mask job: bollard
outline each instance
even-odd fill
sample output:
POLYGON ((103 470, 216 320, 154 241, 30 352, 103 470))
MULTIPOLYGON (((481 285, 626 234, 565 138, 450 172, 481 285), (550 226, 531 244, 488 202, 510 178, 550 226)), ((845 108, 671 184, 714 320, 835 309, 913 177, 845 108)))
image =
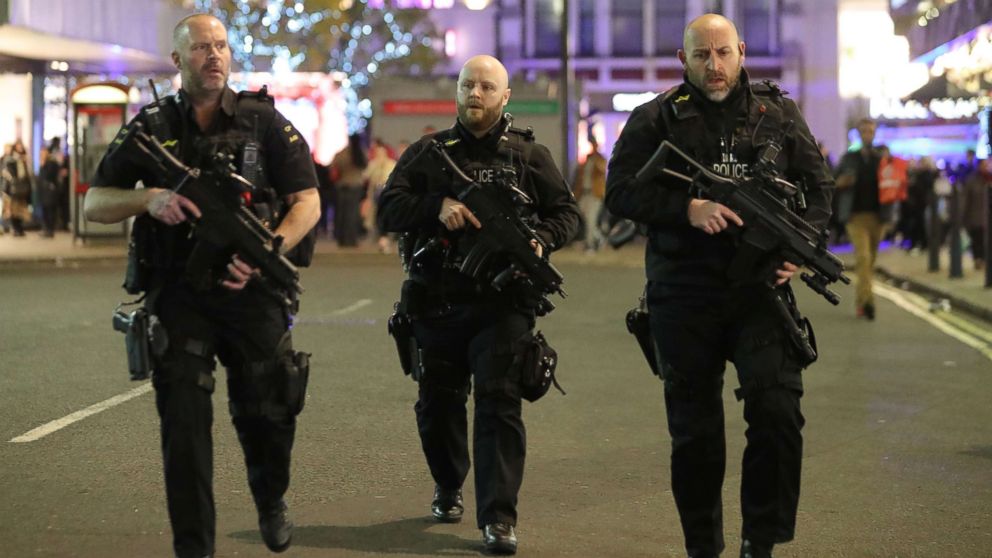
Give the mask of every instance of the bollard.
POLYGON ((963 278, 962 254, 961 221, 961 210, 960 206, 961 194, 961 180, 957 180, 952 186, 949 202, 950 233, 949 246, 949 278, 963 278))
POLYGON ((940 230, 941 226, 938 210, 939 197, 932 185, 928 194, 928 217, 929 223, 928 232, 929 236, 928 247, 928 265, 927 269, 930 273, 939 271, 939 254, 941 242, 940 230))

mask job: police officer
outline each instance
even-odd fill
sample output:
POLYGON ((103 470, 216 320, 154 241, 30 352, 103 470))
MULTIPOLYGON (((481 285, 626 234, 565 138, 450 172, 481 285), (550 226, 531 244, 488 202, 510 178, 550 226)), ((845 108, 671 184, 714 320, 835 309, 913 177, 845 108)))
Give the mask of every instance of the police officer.
MULTIPOLYGON (((138 146, 125 143, 104 155, 85 199, 86 218, 108 224, 137 215, 134 239, 143 238, 141 260, 150 263, 148 284, 144 286, 150 305, 167 332, 168 347, 155 363, 152 377, 160 420, 167 497, 176 557, 212 556, 215 542, 215 510, 212 488, 212 403, 214 356, 227 368, 230 411, 244 452, 250 488, 257 508, 262 539, 274 553, 289 547, 292 527, 283 498, 289 483, 290 454, 295 432, 295 412, 280 399, 290 362, 303 354, 292 351, 288 328, 289 310, 252 281, 258 272, 234 255, 226 264, 227 277, 206 291, 193 286, 183 271, 197 237, 190 234, 190 220, 201 217, 200 209, 188 198, 163 187, 163 179, 143 166, 138 146), (145 188, 134 188, 139 179, 145 188)), ((182 19, 174 30, 172 58, 183 79, 180 93, 144 109, 122 132, 122 137, 138 121, 189 166, 206 165, 201 154, 219 145, 234 145, 234 155, 241 155, 241 174, 258 173, 259 186, 271 187, 289 208, 274 233, 283 237, 286 250, 298 244, 320 216, 316 180, 308 146, 288 121, 275 110, 270 97, 235 93, 227 86, 231 57, 225 26, 211 15, 199 14, 182 19), (256 166, 244 153, 250 143, 258 155, 256 166), (148 115, 151 108, 159 108, 159 118, 148 115)))
POLYGON ((414 240, 410 279, 404 283, 402 302, 413 317, 413 333, 420 350, 423 371, 415 410, 423 449, 436 486, 431 511, 439 522, 460 522, 463 511, 461 488, 469 468, 466 408, 470 379, 474 379, 475 421, 473 446, 477 503, 476 517, 487 552, 513 554, 516 550, 517 496, 524 470, 525 433, 521 412, 519 341, 529 336, 535 324, 534 300, 514 294, 513 284, 499 292, 458 271, 458 262, 471 245, 473 232, 481 226, 475 215, 456 198, 451 171, 442 167, 429 151, 432 139, 442 142, 455 163, 485 188, 501 188, 508 197, 510 188, 496 182, 504 167, 511 166, 518 179, 516 187, 526 195, 514 197, 518 211, 535 222, 535 229, 542 242, 532 244, 538 253, 558 249, 575 235, 580 218, 577 205, 546 147, 533 142, 532 134, 507 128, 503 110, 510 96, 507 71, 496 58, 478 55, 465 62, 458 79, 456 99, 458 118, 453 128, 424 136, 404 152, 381 195, 378 220, 382 231, 410 233, 414 240))
POLYGON ((777 137, 790 119, 795 124, 776 163, 786 178, 805 184, 806 220, 823 228, 829 216, 831 176, 796 105, 771 84, 750 84, 743 66, 745 47, 730 19, 708 13, 692 21, 684 32, 684 49, 677 54, 684 67, 684 83, 634 110, 619 137, 609 165, 606 204, 612 213, 645 224, 650 235, 646 250, 647 296, 651 330, 664 383, 668 425, 672 440, 672 487, 690 557, 715 557, 724 549, 721 495, 725 466, 724 413, 721 394, 726 360, 734 361, 741 387, 737 395, 744 400, 747 445, 743 460, 741 502, 743 519, 741 557, 770 557, 773 545, 793 539, 800 484, 803 418, 799 402, 802 390, 800 357, 786 338, 783 319, 773 302, 773 294, 785 295, 796 266, 789 262, 761 261, 775 254, 751 255, 736 243, 740 229, 749 226, 732 209, 699 195, 695 188, 668 176, 637 182, 634 177, 663 140, 669 140, 712 170, 738 177, 748 176, 759 146, 777 137), (751 258, 747 273, 732 273, 751 258), (766 269, 769 276, 753 270, 766 269))

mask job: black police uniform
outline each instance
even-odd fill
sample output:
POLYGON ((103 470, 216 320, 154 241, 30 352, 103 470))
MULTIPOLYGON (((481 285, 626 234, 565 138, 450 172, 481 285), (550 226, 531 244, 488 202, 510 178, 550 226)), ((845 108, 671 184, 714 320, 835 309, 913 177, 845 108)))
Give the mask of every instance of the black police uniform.
MULTIPOLYGON (((260 514, 276 512, 288 487, 291 450, 295 431, 295 415, 278 401, 279 359, 290 352, 289 313, 276 299, 250 283, 241 292, 230 291, 220 286, 204 291, 195 289, 183 276, 185 263, 195 241, 188 222, 169 227, 145 215, 138 217, 149 230, 145 258, 151 267, 147 290, 152 310, 167 331, 168 349, 154 364, 153 381, 160 418, 167 498, 177 557, 213 555, 215 535, 215 510, 212 488, 212 404, 214 356, 228 369, 228 394, 232 419, 244 452, 250 488, 260 514)), ((261 166, 256 180, 284 196, 317 185, 308 144, 263 94, 237 94, 227 88, 222 94, 221 107, 209 129, 203 133, 198 126, 183 92, 164 100, 160 108, 166 127, 151 126, 144 110, 121 132, 120 139, 139 121, 149 132, 173 137, 159 139, 187 164, 200 166, 206 154, 219 147, 240 155, 245 143, 256 137, 261 166)), ((138 180, 149 186, 162 185, 162 180, 140 164, 143 157, 133 143, 111 149, 100 163, 92 184, 97 187, 133 188, 138 180)))
POLYGON ((511 129, 502 143, 504 120, 483 138, 475 138, 461 123, 415 142, 404 152, 381 195, 378 218, 381 231, 410 233, 415 239, 414 251, 422 249, 433 239, 443 239, 435 253, 414 260, 403 293, 413 318, 413 332, 422 353, 423 375, 415 408, 423 449, 434 480, 445 491, 461 488, 469 468, 466 408, 470 379, 474 377, 475 422, 473 438, 478 527, 499 522, 515 526, 517 496, 524 471, 525 431, 521 416, 520 370, 515 356, 520 350, 520 340, 528 336, 535 324, 534 308, 514 295, 510 287, 499 293, 457 272, 457 262, 471 241, 471 224, 461 231, 446 232, 438 219, 444 197, 456 198, 452 174, 438 163, 439 158, 428 152, 432 138, 444 142, 453 161, 484 187, 498 187, 492 181, 510 158, 519 179, 519 187, 534 203, 519 208, 523 216, 536 216, 535 230, 550 251, 560 248, 575 235, 580 218, 577 205, 546 147, 534 143, 531 135, 511 129))
MULTIPOLYGON (((735 362, 747 425, 741 494, 744 538, 768 545, 793 539, 800 484, 803 418, 799 402, 802 391, 800 360, 788 340, 766 280, 753 270, 768 269, 766 259, 775 255, 754 255, 738 249, 737 226, 711 236, 689 224, 688 203, 698 192, 687 184, 666 175, 650 183, 636 183, 633 178, 665 138, 706 166, 724 175, 747 176, 761 145, 776 138, 789 120, 796 124, 775 164, 785 178, 802 183, 808 208, 803 216, 814 226, 824 227, 830 215, 831 175, 798 108, 771 83, 750 84, 743 69, 739 84, 722 103, 714 103, 688 81, 634 110, 619 138, 609 164, 605 204, 612 213, 647 225, 649 241, 646 251, 647 295, 651 329, 665 386, 665 399, 672 444, 672 485, 690 555, 713 556, 723 549, 721 491, 725 468, 724 412, 721 395, 726 360, 735 362), (747 256, 750 265, 737 266, 747 256)), ((669 161, 671 168, 693 174, 683 162, 669 161)), ((788 285, 778 288, 783 295, 791 296, 788 285)))

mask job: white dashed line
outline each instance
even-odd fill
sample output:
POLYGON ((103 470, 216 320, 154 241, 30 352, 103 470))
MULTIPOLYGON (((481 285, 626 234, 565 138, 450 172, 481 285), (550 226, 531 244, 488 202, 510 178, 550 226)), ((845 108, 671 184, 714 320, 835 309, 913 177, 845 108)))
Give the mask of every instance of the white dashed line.
POLYGON ((8 441, 14 443, 25 443, 35 441, 79 421, 149 392, 153 389, 151 382, 146 382, 138 387, 70 414, 62 418, 47 423, 8 441))
POLYGON ((332 315, 337 316, 347 314, 355 311, 368 305, 372 303, 372 299, 361 299, 346 307, 336 310, 331 313, 332 315))

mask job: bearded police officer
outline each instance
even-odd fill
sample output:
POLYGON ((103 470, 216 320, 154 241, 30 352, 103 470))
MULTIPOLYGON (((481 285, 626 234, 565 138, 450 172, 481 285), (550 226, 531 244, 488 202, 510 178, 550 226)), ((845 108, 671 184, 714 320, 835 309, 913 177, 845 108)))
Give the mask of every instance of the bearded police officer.
MULTIPOLYGON (((257 508, 262 539, 273 552, 280 552, 289 547, 292 527, 283 498, 289 483, 290 456, 301 399, 292 404, 282 400, 291 366, 307 366, 292 348, 288 328, 290 309, 258 286, 257 271, 235 255, 219 262, 220 278, 204 288, 191 284, 185 265, 199 237, 191 233, 190 221, 200 219, 202 210, 185 195, 166 189, 165 178, 151 168, 135 144, 122 140, 104 156, 84 202, 87 219, 110 224, 136 215, 134 238, 146 284, 129 286, 129 291, 145 291, 147 307, 165 328, 168 346, 154 362, 153 382, 160 419, 167 499, 176 556, 201 558, 215 553, 215 509, 212 488, 212 403, 214 356, 227 368, 230 411, 244 452, 250 488, 257 508)), ((225 26, 212 16, 200 14, 184 18, 174 30, 172 58, 183 79, 180 93, 145 108, 120 134, 125 139, 139 123, 184 163, 196 167, 207 164, 206 154, 229 148, 243 175, 254 178, 256 203, 270 190, 275 203, 287 206, 274 233, 284 238, 283 249, 290 249, 303 240, 320 215, 313 166, 307 144, 262 92, 237 94, 227 87, 231 57, 225 26)), ((183 188, 209 185, 196 182, 183 188)))
POLYGON ((419 397, 415 408, 422 445, 436 487, 431 509, 437 521, 459 522, 463 512, 461 489, 469 468, 466 408, 471 379, 474 383, 475 417, 473 448, 475 466, 476 518, 488 552, 513 554, 516 550, 517 496, 524 470, 525 432, 521 416, 520 340, 528 337, 535 324, 535 302, 510 285, 498 291, 459 271, 459 264, 483 224, 471 210, 458 200, 451 170, 443 167, 430 151, 436 140, 462 170, 485 189, 498 189, 532 223, 540 241, 531 244, 538 253, 560 248, 575 235, 580 217, 577 206, 547 149, 533 140, 532 133, 509 128, 503 110, 510 96, 507 73, 501 62, 490 56, 475 56, 464 65, 458 79, 456 100, 458 117, 454 127, 424 137, 405 151, 382 193, 378 218, 382 230, 407 233, 407 257, 412 259, 400 302, 412 317, 412 333, 419 353, 419 397), (515 178, 513 185, 504 182, 508 169, 515 178))
POLYGON ((702 197, 697 189, 668 175, 640 181, 634 178, 663 140, 668 140, 710 169, 737 178, 750 176, 760 147, 775 139, 793 122, 792 131, 780 140, 784 150, 774 162, 789 181, 802 183, 807 207, 804 218, 819 229, 827 224, 832 178, 800 112, 773 83, 750 84, 743 66, 745 46, 731 20, 709 13, 690 22, 684 33, 684 49, 677 54, 684 67, 684 83, 634 110, 618 140, 609 165, 606 204, 612 213, 647 225, 649 233, 646 257, 648 312, 660 372, 664 377, 666 410, 672 442, 672 487, 690 557, 715 557, 724 549, 721 495, 725 466, 724 412, 721 394, 726 360, 734 362, 741 386, 737 397, 743 399, 747 444, 743 460, 741 503, 743 519, 741 557, 770 557, 773 545, 793 539, 800 484, 803 418, 800 409, 802 359, 786 338, 784 319, 772 297, 791 295, 788 282, 797 266, 773 259, 775 254, 745 255, 738 241, 741 228, 749 226, 730 208, 702 197), (768 272, 736 274, 750 256, 755 264, 744 268, 768 272))

